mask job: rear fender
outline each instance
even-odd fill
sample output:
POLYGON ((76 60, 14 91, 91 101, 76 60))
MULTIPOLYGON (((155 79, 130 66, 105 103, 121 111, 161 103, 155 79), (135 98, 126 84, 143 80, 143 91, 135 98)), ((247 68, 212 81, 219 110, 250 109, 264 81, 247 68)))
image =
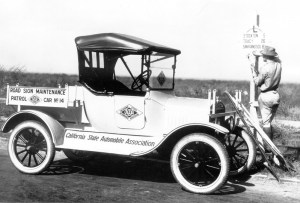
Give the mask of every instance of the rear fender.
POLYGON ((55 119, 52 117, 42 112, 34 110, 23 110, 13 114, 8 118, 4 124, 1 129, 2 132, 6 133, 12 130, 19 124, 24 121, 33 120, 39 121, 40 122, 44 124, 48 129, 52 137, 55 146, 63 144, 63 137, 65 128, 55 119))

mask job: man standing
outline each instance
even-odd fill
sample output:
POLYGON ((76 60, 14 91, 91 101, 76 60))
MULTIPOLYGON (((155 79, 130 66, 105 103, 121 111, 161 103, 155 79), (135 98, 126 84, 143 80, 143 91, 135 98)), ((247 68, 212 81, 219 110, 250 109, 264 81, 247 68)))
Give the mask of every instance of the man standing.
POLYGON ((277 90, 281 79, 281 74, 282 68, 280 59, 277 57, 278 55, 275 50, 275 48, 269 46, 265 46, 263 50, 260 52, 263 58, 265 64, 258 68, 258 72, 254 71, 254 66, 252 63, 251 67, 252 71, 253 79, 255 83, 260 89, 260 94, 258 98, 258 102, 261 113, 263 129, 272 141, 273 137, 271 123, 275 115, 279 105, 280 101, 280 97, 277 90))

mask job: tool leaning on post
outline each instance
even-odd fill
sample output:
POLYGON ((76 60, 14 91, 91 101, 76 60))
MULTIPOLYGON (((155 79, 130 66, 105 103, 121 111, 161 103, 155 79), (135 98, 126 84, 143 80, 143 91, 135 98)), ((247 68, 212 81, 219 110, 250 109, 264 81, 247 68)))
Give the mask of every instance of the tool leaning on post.
POLYGON ((253 128, 257 131, 260 137, 263 141, 266 144, 264 145, 269 147, 274 156, 272 157, 275 164, 282 169, 290 172, 292 171, 296 171, 294 166, 292 164, 285 160, 284 156, 282 155, 280 151, 274 144, 268 136, 263 130, 260 125, 257 119, 253 117, 242 103, 233 97, 231 96, 229 92, 225 91, 225 94, 229 99, 231 103, 235 109, 242 122, 243 122, 244 128, 246 131, 252 138, 258 147, 264 159, 264 164, 271 173, 277 180, 280 183, 280 179, 274 170, 269 159, 268 159, 264 149, 264 147, 260 142, 260 138, 259 140, 257 135, 256 137, 252 131, 253 128))

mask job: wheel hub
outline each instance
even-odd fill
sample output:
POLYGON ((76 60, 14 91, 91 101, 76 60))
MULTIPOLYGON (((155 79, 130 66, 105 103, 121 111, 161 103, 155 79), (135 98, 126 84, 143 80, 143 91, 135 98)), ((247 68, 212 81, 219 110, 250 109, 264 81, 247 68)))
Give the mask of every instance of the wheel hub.
POLYGON ((236 151, 235 147, 231 146, 228 146, 227 148, 229 156, 232 156, 236 154, 236 151))
POLYGON ((31 154, 35 154, 39 151, 38 150, 35 146, 30 145, 26 147, 26 150, 31 154))

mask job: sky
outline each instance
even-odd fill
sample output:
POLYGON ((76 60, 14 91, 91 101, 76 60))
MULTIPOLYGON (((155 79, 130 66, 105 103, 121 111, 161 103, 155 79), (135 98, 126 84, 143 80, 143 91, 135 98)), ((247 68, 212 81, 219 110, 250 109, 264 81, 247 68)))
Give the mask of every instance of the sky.
POLYGON ((249 50, 243 49, 243 35, 256 24, 256 16, 260 15, 260 29, 265 33, 266 45, 274 46, 282 61, 283 72, 282 73, 282 82, 300 82, 300 11, 300 1, 296 0, 50 0, 0 0, 0 65, 7 67, 17 66, 24 67, 27 72, 37 72, 77 74, 78 66, 77 53, 74 39, 78 36, 111 32, 120 33, 135 36, 167 46, 181 50, 178 60, 176 74, 178 78, 229 80, 251 80, 251 75, 249 63, 246 56, 249 50))

